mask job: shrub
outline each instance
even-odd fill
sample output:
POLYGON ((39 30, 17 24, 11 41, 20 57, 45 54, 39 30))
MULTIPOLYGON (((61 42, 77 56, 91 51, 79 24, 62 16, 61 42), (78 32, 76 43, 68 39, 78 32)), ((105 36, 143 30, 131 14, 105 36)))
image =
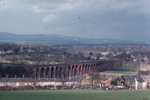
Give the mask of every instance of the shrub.
POLYGON ((112 80, 111 83, 113 85, 117 85, 117 80, 115 79, 116 80, 112 80))

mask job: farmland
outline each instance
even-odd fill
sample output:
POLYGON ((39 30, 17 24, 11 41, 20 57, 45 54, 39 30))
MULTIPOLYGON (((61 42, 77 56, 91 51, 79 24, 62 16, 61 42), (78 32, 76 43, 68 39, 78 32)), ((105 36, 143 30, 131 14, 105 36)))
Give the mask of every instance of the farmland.
POLYGON ((137 100, 150 99, 150 92, 149 90, 143 91, 108 91, 100 90, 102 91, 96 90, 88 90, 90 91, 84 90, 41 90, 37 91, 14 91, 0 92, 0 100, 137 100))
POLYGON ((100 72, 101 77, 105 76, 106 77, 119 77, 123 75, 127 75, 131 74, 132 75, 136 75, 137 73, 138 72, 126 71, 103 71, 105 72, 100 72))

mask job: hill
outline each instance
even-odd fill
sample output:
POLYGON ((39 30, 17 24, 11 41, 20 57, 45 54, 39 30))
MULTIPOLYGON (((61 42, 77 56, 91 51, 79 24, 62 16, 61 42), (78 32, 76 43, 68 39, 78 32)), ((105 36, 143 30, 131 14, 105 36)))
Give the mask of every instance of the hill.
POLYGON ((82 38, 72 37, 59 35, 51 34, 44 34, 28 35, 30 34, 26 35, 25 34, 21 35, 17 34, 2 32, 0 32, 0 42, 4 42, 19 43, 34 44, 40 43, 45 44, 63 45, 77 45, 92 44, 133 44, 136 42, 128 40, 112 39, 90 39, 82 38))

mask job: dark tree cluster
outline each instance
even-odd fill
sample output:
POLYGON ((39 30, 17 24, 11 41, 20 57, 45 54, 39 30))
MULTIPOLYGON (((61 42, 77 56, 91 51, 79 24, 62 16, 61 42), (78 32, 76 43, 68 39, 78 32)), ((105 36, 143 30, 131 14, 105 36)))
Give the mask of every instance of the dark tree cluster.
POLYGON ((131 58, 131 54, 126 54, 128 53, 124 52, 121 54, 116 56, 116 58, 121 59, 130 59, 131 58))
POLYGON ((6 67, 0 66, 0 76, 3 77, 8 77, 6 76, 11 77, 13 77, 17 76, 18 77, 22 77, 24 75, 26 77, 31 77, 33 72, 31 69, 25 69, 25 67, 17 66, 8 66, 6 67))
POLYGON ((150 70, 146 70, 148 71, 138 71, 138 75, 150 75, 150 70))
POLYGON ((16 50, 18 47, 18 45, 10 43, 0 43, 0 51, 5 51, 13 49, 16 50))

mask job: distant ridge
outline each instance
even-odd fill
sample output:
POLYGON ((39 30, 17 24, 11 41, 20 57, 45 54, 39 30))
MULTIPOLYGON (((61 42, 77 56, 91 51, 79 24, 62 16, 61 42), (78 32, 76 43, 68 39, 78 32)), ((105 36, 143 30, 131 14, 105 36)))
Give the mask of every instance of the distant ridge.
POLYGON ((0 32, 0 42, 5 42, 18 43, 33 44, 41 43, 42 44, 46 44, 61 45, 77 45, 92 44, 135 44, 135 42, 130 40, 113 39, 90 39, 82 38, 72 37, 59 35, 51 34, 44 34, 28 35, 30 34, 26 35, 20 35, 12 33, 2 32, 0 32))

